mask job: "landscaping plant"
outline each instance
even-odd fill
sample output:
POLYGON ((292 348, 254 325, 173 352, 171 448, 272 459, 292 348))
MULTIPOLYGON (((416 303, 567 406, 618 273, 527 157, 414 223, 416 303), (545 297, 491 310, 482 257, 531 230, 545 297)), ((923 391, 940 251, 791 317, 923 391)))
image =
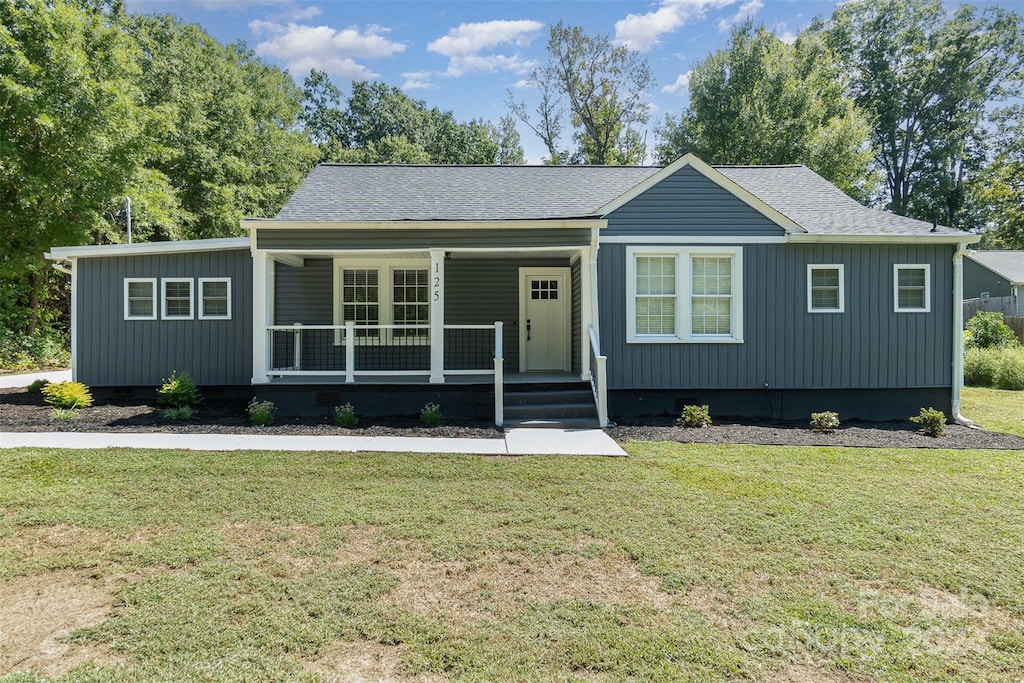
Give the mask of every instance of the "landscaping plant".
POLYGON ((1011 348, 1020 347, 1021 344, 1013 330, 1005 324, 1002 312, 986 311, 979 311, 967 323, 965 327, 966 332, 964 338, 965 347, 969 347, 985 349, 992 348, 1011 348))
POLYGON ((810 423, 813 430, 817 432, 828 433, 839 427, 840 423, 838 413, 830 411, 823 411, 825 412, 812 413, 810 423))
POLYGON ((259 426, 263 426, 271 424, 274 420, 275 404, 270 401, 260 401, 254 397, 248 405, 247 410, 252 424, 259 426))
POLYGON ((422 423, 429 427, 435 427, 441 425, 443 420, 440 407, 437 403, 430 402, 425 405, 420 414, 420 419, 422 423))
POLYGON ((335 407, 335 416, 334 420, 336 425, 348 427, 355 426, 358 422, 358 418, 356 414, 354 406, 350 403, 346 403, 335 407))
POLYGON ((82 407, 88 407, 92 405, 93 399, 87 386, 83 383, 67 381, 69 382, 50 383, 40 389, 47 403, 54 408, 72 409, 82 407))
POLYGON ((1024 348, 1002 347, 991 348, 966 348, 964 355, 964 383, 971 386, 984 386, 1012 390, 1024 390, 1024 348))
POLYGON ((195 412, 193 408, 186 405, 175 407, 169 407, 163 410, 163 414, 166 419, 175 420, 182 420, 189 419, 194 416, 195 412))
POLYGON ((1024 351, 1016 350, 1005 350, 1001 354, 1002 358, 994 379, 994 386, 999 389, 1010 390, 1024 390, 1024 351))
POLYGON ((167 378, 157 392, 161 403, 169 408, 178 408, 187 407, 194 410, 203 400, 195 383, 187 372, 179 374, 173 370, 171 376, 167 378))
POLYGON ((712 424, 708 405, 685 405, 680 416, 677 420, 677 424, 687 427, 694 428, 701 428, 712 424))
POLYGON ((51 383, 49 380, 40 378, 34 381, 26 388, 28 393, 41 393, 42 388, 51 383))
POLYGON ((919 415, 910 418, 911 421, 921 425, 921 431, 926 435, 936 437, 943 435, 946 430, 946 415, 941 411, 930 407, 928 408, 921 408, 919 415))
POLYGON ((76 419, 78 415, 77 411, 72 408, 53 408, 51 412, 51 418, 55 420, 61 420, 63 421, 76 419))

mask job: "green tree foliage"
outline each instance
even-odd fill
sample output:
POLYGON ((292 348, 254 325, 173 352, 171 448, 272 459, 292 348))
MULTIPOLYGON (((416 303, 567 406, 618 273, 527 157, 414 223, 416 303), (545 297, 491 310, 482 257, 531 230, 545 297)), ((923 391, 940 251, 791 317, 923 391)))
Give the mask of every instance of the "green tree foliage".
POLYGON ((993 118, 997 127, 992 147, 995 151, 993 159, 971 184, 968 194, 976 199, 986 225, 986 235, 991 237, 1001 247, 1015 249, 1024 249, 1024 107, 1019 105, 999 111, 993 118))
POLYGON ((500 120, 498 127, 499 149, 496 160, 498 164, 507 165, 521 165, 525 163, 524 151, 521 145, 521 139, 516 126, 514 118, 506 113, 500 120))
POLYGON ((694 67, 690 80, 690 106, 676 119, 667 116, 656 151, 660 163, 668 163, 689 151, 712 164, 805 164, 856 198, 866 199, 871 190, 868 168, 872 155, 866 144, 870 133, 869 125, 844 92, 844 75, 835 58, 820 38, 812 34, 802 35, 794 45, 786 45, 767 29, 748 22, 734 29, 727 47, 714 53, 694 67))
POLYGON ((854 100, 872 119, 872 139, 877 151, 877 163, 886 178, 888 204, 891 211, 957 227, 972 227, 964 183, 984 164, 984 119, 987 106, 1011 94, 1019 93, 1024 39, 1020 15, 995 6, 982 11, 965 4, 949 15, 939 0, 865 0, 842 4, 828 21, 818 22, 810 30, 821 33, 840 56, 850 76, 854 100))
POLYGON ((47 275, 50 270, 42 255, 52 245, 79 244, 106 239, 111 228, 110 209, 122 199, 145 154, 144 134, 150 122, 147 113, 138 106, 139 88, 138 52, 132 40, 98 11, 81 10, 62 0, 6 0, 0 4, 0 229, 0 279, 4 283, 0 298, 0 322, 5 330, 33 333, 38 322, 46 323, 47 275))
POLYGON ((535 70, 529 80, 539 93, 539 103, 535 117, 530 114, 524 101, 517 101, 510 92, 508 103, 512 114, 532 129, 544 143, 548 151, 548 163, 616 164, 639 164, 647 153, 638 128, 649 121, 649 104, 646 99, 646 91, 655 84, 649 66, 643 57, 623 46, 614 46, 606 35, 588 36, 579 26, 567 26, 560 22, 550 29, 547 64, 535 70), (568 118, 575 145, 573 151, 562 148, 561 135, 565 127, 563 102, 568 108, 568 118))

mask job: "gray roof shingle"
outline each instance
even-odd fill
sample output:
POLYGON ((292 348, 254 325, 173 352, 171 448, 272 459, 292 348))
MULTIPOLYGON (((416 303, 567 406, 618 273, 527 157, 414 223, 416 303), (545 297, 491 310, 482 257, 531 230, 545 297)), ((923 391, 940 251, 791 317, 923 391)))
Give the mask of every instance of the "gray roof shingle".
MULTIPOLYGON (((372 165, 321 164, 310 173, 275 218, 282 221, 431 221, 538 220, 595 217, 599 209, 661 170, 661 167, 372 165)), ((940 225, 932 232, 932 224, 863 206, 810 169, 800 165, 779 166, 717 166, 718 171, 810 233, 864 235, 964 234, 940 225)))
POLYGON ((1014 283, 1024 283, 1024 250, 1004 250, 1000 251, 994 250, 972 251, 967 256, 1014 283))

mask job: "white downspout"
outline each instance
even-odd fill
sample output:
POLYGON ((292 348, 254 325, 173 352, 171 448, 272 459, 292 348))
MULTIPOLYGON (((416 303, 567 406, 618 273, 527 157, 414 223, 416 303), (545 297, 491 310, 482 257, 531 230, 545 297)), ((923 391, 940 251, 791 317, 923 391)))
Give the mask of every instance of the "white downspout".
POLYGON ((952 404, 951 409, 954 422, 971 427, 975 426, 973 422, 961 415, 961 391, 963 386, 964 368, 963 333, 963 311, 962 300, 963 278, 963 257, 968 250, 966 243, 960 243, 953 256, 953 326, 952 393, 952 404))

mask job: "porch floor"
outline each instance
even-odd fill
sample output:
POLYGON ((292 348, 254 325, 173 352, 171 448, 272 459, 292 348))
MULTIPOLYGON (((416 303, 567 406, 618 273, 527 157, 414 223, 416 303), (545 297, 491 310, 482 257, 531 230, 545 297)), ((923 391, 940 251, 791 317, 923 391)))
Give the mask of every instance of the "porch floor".
MULTIPOLYGON (((548 384, 581 382, 579 373, 563 372, 543 372, 509 373, 504 374, 504 384, 548 384)), ((337 375, 322 375, 311 374, 302 376, 292 375, 271 378, 270 385, 322 385, 345 384, 345 377, 337 375)), ((361 376, 356 375, 355 385, 430 385, 429 377, 423 375, 403 376, 361 376)), ((494 378, 492 374, 475 374, 471 375, 446 375, 444 385, 466 385, 493 384, 494 378)))

